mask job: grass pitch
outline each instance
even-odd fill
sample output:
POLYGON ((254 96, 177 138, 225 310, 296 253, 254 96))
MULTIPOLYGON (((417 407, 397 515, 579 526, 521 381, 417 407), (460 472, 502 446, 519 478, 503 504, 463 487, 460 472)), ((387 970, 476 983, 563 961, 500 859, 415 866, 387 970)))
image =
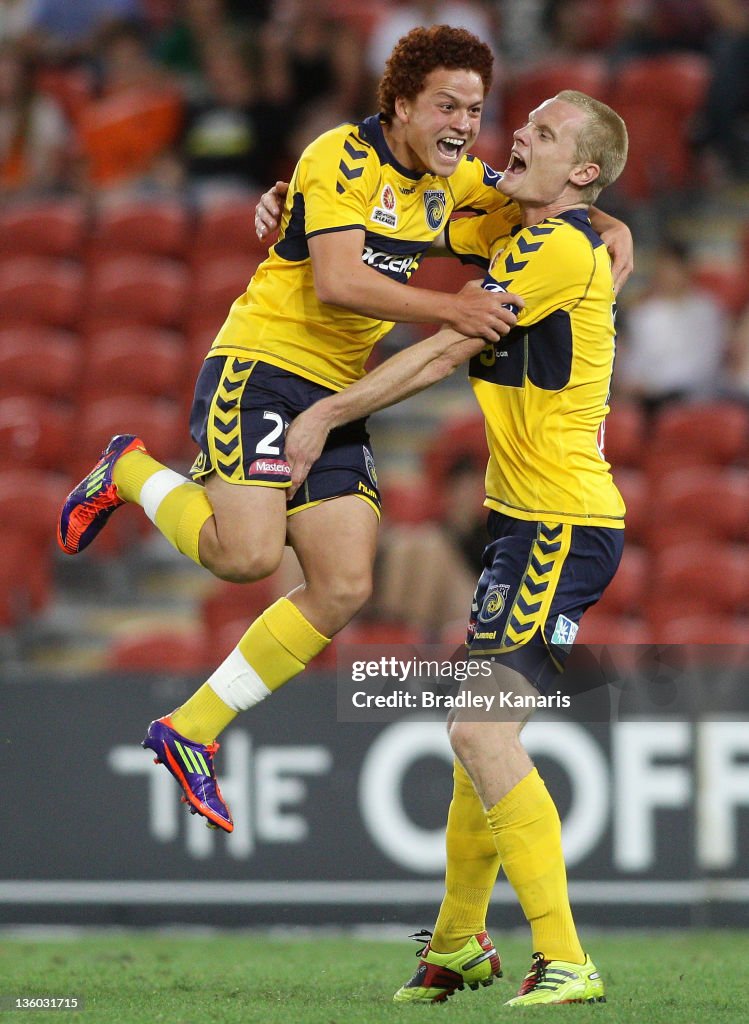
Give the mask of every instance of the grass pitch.
POLYGON ((0 1011, 0 1022, 55 1020, 88 1024, 249 1024, 367 1024, 409 1021, 425 1012, 461 1024, 483 1024, 529 1012, 537 1022, 583 1017, 604 1024, 708 1024, 749 1020, 749 935, 741 931, 593 935, 588 946, 607 983, 608 1004, 538 1008, 520 1011, 502 1006, 516 991, 530 963, 528 940, 515 937, 499 942, 505 976, 490 988, 459 992, 444 1006, 417 1008, 392 1004, 392 992, 409 977, 416 964, 410 942, 384 942, 360 937, 302 939, 226 933, 94 933, 61 941, 0 937, 0 996, 79 996, 85 1001, 85 1010, 0 1011))

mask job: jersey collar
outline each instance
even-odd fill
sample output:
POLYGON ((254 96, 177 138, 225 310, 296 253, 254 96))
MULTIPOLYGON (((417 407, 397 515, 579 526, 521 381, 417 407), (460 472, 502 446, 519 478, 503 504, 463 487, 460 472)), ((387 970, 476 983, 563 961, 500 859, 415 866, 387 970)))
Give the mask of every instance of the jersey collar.
POLYGON ((379 115, 370 115, 360 125, 360 130, 362 135, 374 148, 382 164, 391 165, 400 175, 415 181, 420 180, 426 172, 420 172, 407 168, 398 161, 393 154, 385 139, 379 115))

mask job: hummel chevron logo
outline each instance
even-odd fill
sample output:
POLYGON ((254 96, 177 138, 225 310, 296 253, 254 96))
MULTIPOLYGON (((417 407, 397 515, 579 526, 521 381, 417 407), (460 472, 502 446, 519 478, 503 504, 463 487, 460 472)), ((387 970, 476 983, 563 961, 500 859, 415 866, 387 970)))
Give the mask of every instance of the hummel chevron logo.
POLYGON ((179 741, 175 740, 175 744, 183 762, 189 772, 201 774, 210 777, 210 772, 203 756, 201 752, 184 747, 179 741))

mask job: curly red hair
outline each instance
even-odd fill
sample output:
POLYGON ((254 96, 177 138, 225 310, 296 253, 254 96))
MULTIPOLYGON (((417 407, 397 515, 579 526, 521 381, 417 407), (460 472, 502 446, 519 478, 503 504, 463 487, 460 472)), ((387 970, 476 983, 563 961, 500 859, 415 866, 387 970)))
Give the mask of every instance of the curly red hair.
POLYGON ((379 85, 377 98, 381 117, 389 124, 395 115, 395 102, 398 97, 413 100, 422 90, 427 76, 437 68, 475 71, 481 77, 485 96, 491 87, 493 71, 493 56, 487 44, 465 29, 442 25, 436 25, 429 28, 419 27, 413 29, 399 40, 386 63, 385 70, 379 85))

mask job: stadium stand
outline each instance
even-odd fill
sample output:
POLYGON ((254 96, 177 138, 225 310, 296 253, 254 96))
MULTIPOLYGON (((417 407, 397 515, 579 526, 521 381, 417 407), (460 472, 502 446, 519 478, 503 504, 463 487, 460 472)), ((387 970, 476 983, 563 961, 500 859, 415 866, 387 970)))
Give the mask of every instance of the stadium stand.
POLYGON ((85 368, 82 376, 79 400, 85 402, 107 395, 135 394, 157 397, 171 397, 180 401, 184 394, 186 383, 184 340, 181 334, 167 329, 136 325, 124 325, 110 330, 100 329, 87 336, 85 368))
POLYGON ((647 200, 659 194, 687 188, 694 171, 689 134, 691 122, 704 103, 710 75, 708 61, 697 53, 668 53, 660 56, 633 58, 621 66, 612 82, 607 101, 625 119, 629 134, 629 153, 626 167, 616 188, 631 200, 647 200))
POLYGON ((18 255, 15 259, 6 259, 0 262, 0 321, 5 326, 24 324, 45 324, 57 327, 75 328, 79 323, 84 309, 84 271, 79 263, 60 257, 18 255))
POLYGON ((89 281, 87 300, 87 322, 99 326, 132 323, 140 323, 163 327, 179 327, 184 318, 188 294, 189 275, 187 269, 179 262, 151 255, 113 255, 97 263, 92 269, 89 281))
POLYGON ((78 199, 48 200, 12 205, 0 213, 0 260, 7 256, 16 257, 22 255, 53 256, 75 258, 80 256, 88 230, 88 219, 85 205, 78 199))
POLYGON ((213 663, 215 656, 205 633, 162 629, 141 635, 117 638, 111 645, 106 656, 106 667, 112 670, 139 671, 157 673, 195 673, 207 670, 213 663))
POLYGON ((83 347, 78 335, 62 329, 33 324, 25 324, 18 327, 0 328, 0 397, 44 396, 54 398, 67 398, 72 395, 78 382, 83 363, 83 347))
POLYGON ((132 199, 105 205, 98 211, 90 237, 88 255, 90 260, 113 254, 136 253, 183 259, 188 257, 191 232, 190 216, 184 204, 177 199, 150 201, 132 199))
POLYGON ((74 410, 70 404, 52 400, 42 396, 31 394, 0 399, 0 469, 22 468, 57 471, 65 464, 73 445, 75 434, 74 410))

